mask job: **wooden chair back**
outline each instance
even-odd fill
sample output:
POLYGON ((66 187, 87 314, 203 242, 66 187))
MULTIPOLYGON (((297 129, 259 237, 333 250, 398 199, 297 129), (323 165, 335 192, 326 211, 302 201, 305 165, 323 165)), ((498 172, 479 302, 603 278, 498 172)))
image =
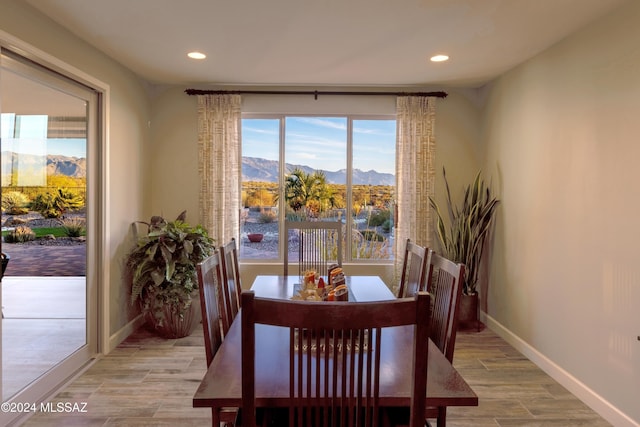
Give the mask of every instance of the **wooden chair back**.
POLYGON ((289 258, 298 262, 298 274, 302 275, 306 270, 314 270, 321 276, 326 276, 330 264, 335 263, 342 265, 342 232, 343 224, 338 221, 285 221, 285 231, 286 241, 284 255, 284 275, 289 275, 289 258))
MULTIPOLYGON (((207 366, 211 364, 221 344, 229 326, 226 316, 221 314, 225 311, 223 297, 223 277, 221 255, 219 251, 215 251, 212 255, 197 264, 196 268, 200 297, 207 366)), ((212 427, 220 427, 221 421, 226 426, 233 426, 237 421, 239 410, 235 408, 222 407, 224 408, 212 408, 212 427)))
POLYGON ((222 275, 220 259, 220 254, 215 250, 213 254, 197 264, 196 269, 199 289, 202 318, 207 366, 210 365, 222 342, 223 336, 221 326, 222 321, 221 316, 222 297, 221 293, 222 275))
POLYGON ((448 360, 452 363, 458 324, 459 310, 465 271, 465 265, 447 259, 440 255, 432 252, 430 261, 429 274, 431 281, 428 291, 433 294, 433 307, 431 323, 431 338, 448 360))
POLYGON ((380 355, 384 328, 405 325, 415 325, 413 349, 401 349, 407 352, 406 363, 411 364, 413 371, 411 388, 410 427, 424 427, 425 411, 430 304, 430 295, 422 292, 412 298, 375 302, 356 302, 352 303, 295 301, 259 298, 249 291, 243 292, 242 329, 242 397, 243 427, 253 427, 256 423, 255 386, 255 357, 265 357, 256 353, 255 342, 256 323, 289 328, 290 344, 289 370, 282 375, 289 375, 289 391, 290 403, 288 417, 288 427, 327 426, 358 426, 369 427, 378 426, 384 419, 384 412, 379 406, 379 381, 381 374, 380 355))
POLYGON ((237 247, 235 238, 231 238, 229 242, 220 247, 223 277, 223 292, 225 304, 226 315, 229 320, 229 324, 234 320, 240 307, 240 295, 242 291, 239 272, 237 247))
POLYGON ((403 298, 415 296, 419 291, 427 291, 426 286, 426 272, 429 262, 429 258, 432 252, 430 249, 421 246, 407 239, 405 247, 400 283, 398 293, 398 298, 403 298))

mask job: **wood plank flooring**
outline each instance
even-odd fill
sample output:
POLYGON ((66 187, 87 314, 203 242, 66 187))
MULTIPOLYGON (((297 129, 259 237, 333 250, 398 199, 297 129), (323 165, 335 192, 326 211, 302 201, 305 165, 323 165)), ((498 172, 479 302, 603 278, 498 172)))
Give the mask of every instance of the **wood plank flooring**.
MULTIPOLYGON (((86 413, 38 413, 23 425, 28 427, 119 426, 138 427, 211 426, 210 410, 192 407, 192 397, 206 369, 205 355, 201 327, 190 337, 174 340, 161 339, 142 328, 125 340, 115 351, 98 361, 86 372, 59 393, 51 402, 86 404, 86 413)), ((584 404, 490 330, 486 329, 480 332, 468 331, 458 333, 454 364, 480 397, 479 407, 449 408, 447 425, 451 427, 561 427, 584 426, 601 427, 610 425, 584 404)))

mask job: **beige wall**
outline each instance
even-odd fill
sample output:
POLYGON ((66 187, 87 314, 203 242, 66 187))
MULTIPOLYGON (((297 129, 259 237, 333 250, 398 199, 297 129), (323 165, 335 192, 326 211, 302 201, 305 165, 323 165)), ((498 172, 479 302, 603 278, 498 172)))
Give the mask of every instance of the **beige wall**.
POLYGON ((485 166, 499 183, 502 203, 499 207, 487 314, 514 337, 519 338, 549 368, 581 382, 585 388, 581 393, 618 425, 635 425, 625 415, 640 423, 640 314, 640 259, 638 219, 640 215, 640 143, 640 51, 637 44, 640 39, 640 2, 630 2, 614 14, 592 25, 503 76, 489 87, 484 120, 485 166))
POLYGON ((106 305, 109 309, 109 336, 118 333, 133 316, 127 295, 128 291, 122 280, 122 260, 131 243, 128 239, 129 226, 132 221, 149 216, 148 167, 148 158, 149 131, 148 127, 150 103, 141 81, 131 72, 66 31, 22 2, 10 0, 0 0, 0 30, 33 47, 50 55, 108 85, 110 100, 107 113, 109 120, 106 130, 108 134, 106 168, 103 174, 107 188, 105 213, 108 220, 105 241, 107 266, 97 274, 108 277, 109 298, 106 305))
POLYGON ((157 89, 152 99, 152 113, 151 117, 152 143, 150 155, 151 209, 153 215, 159 215, 172 219, 187 209, 187 221, 194 224, 199 223, 198 198, 199 185, 197 137, 197 97, 184 94, 184 87, 157 89))

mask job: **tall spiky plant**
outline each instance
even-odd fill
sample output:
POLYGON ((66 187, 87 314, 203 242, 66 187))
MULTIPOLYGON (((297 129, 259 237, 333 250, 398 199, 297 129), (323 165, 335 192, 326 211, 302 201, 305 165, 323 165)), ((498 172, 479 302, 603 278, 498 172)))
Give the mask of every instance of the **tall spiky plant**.
POLYGON ((483 179, 481 171, 478 172, 473 182, 465 188, 461 206, 454 204, 447 179, 445 167, 443 173, 447 192, 448 223, 446 222, 438 205, 432 197, 430 203, 437 216, 437 223, 436 230, 442 253, 448 258, 456 262, 464 263, 466 267, 465 281, 463 289, 463 293, 471 295, 476 293, 479 277, 479 270, 485 245, 485 240, 491 228, 495 215, 495 210, 499 202, 497 198, 491 195, 491 191, 483 179))

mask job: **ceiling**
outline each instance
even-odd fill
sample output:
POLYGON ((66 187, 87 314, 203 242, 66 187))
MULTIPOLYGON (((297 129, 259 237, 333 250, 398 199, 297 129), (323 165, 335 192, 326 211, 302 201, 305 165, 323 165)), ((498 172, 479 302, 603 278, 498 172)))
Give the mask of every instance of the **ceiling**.
POLYGON ((268 0, 27 0, 31 5, 153 84, 259 86, 423 86, 477 87, 542 51, 627 0, 268 0), (447 53, 451 59, 444 63, 431 63, 428 58, 437 53, 447 53), (199 61, 188 59, 186 53, 194 50, 204 52, 208 58, 199 61))

